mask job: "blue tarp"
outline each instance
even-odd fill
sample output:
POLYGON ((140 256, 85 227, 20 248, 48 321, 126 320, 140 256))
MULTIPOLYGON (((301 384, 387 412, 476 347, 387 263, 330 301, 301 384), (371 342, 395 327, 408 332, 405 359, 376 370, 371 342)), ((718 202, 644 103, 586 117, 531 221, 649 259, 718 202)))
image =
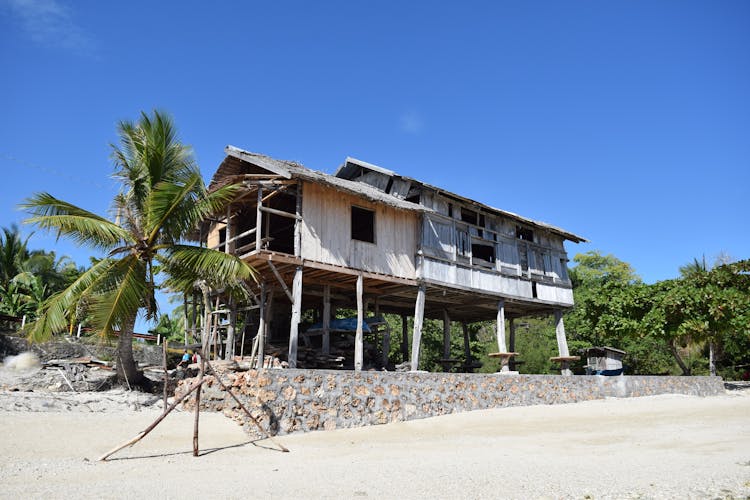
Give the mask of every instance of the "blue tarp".
MULTIPOLYGON (((357 325, 357 320, 356 316, 351 318, 337 319, 332 319, 330 322, 330 330, 349 331, 356 331, 357 325)), ((308 330, 318 330, 322 329, 322 322, 319 322, 312 325, 308 330)), ((367 322, 363 322, 362 328, 363 332, 372 332, 367 322)))

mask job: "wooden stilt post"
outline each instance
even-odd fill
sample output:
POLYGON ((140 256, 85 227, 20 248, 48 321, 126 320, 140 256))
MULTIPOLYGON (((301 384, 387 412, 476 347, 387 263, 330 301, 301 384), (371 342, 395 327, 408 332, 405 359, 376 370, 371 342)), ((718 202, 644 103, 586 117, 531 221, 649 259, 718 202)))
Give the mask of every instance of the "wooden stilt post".
POLYGON ((323 330, 322 339, 322 346, 323 354, 330 354, 330 324, 331 314, 330 291, 330 285, 324 285, 323 290, 323 303, 322 326, 323 330))
POLYGON ((565 357, 569 356, 569 352, 566 337, 563 319, 562 310, 555 310, 554 313, 556 333, 556 336, 559 350, 559 354, 561 357, 565 357))
MULTIPOLYGON (((382 362, 383 368, 387 368, 389 364, 390 344, 391 339, 390 334, 390 330, 388 327, 383 329, 382 352, 382 362)), ((380 318, 380 305, 379 300, 376 296, 375 301, 375 309, 374 313, 376 318, 380 318)))
POLYGON ((265 345, 270 337, 273 307, 274 301, 274 290, 272 289, 267 292, 265 323, 264 335, 260 338, 263 340, 263 346, 259 344, 258 353, 260 362, 258 367, 263 368, 265 365, 265 345))
MULTIPOLYGON (((507 353, 508 351, 506 346, 505 331, 505 319, 504 300, 500 299, 498 303, 497 322, 496 326, 497 330, 497 340, 499 353, 507 353)), ((509 371, 507 363, 501 363, 501 371, 505 372, 509 371)))
POLYGON ((299 330, 299 325, 301 317, 302 287, 302 278, 303 270, 302 266, 297 266, 293 280, 293 288, 292 293, 293 297, 290 326, 289 349, 288 358, 289 368, 296 368, 297 364, 297 357, 299 330))
POLYGON ((496 320, 497 336, 498 348, 499 352, 503 353, 507 351, 505 336, 505 323, 504 304, 504 300, 498 300, 497 322, 496 320))
POLYGON ((262 224, 263 214, 262 209, 262 186, 258 185, 257 199, 256 214, 256 220, 255 243, 255 251, 257 252, 261 250, 262 238, 262 224))
POLYGON ((251 353, 251 367, 256 355, 258 360, 256 367, 258 369, 262 369, 263 364, 260 360, 264 357, 263 351, 264 339, 266 328, 266 306, 267 290, 265 282, 261 282, 260 287, 260 295, 259 318, 258 331, 256 337, 256 341, 251 353))
POLYGON ((237 307, 233 299, 229 297, 229 322, 227 326, 227 333, 225 350, 224 355, 224 360, 230 360, 234 358, 235 352, 235 334, 237 318, 237 307))
POLYGON ((354 367, 355 371, 361 371, 363 364, 363 323, 364 319, 363 288, 363 277, 360 273, 357 278, 356 285, 357 317, 357 322, 355 340, 354 367))
POLYGON ((472 363, 470 340, 468 326, 466 322, 461 322, 463 337, 464 345, 465 367, 466 371, 470 373, 473 372, 472 363))
POLYGON ((451 322, 448 311, 447 309, 443 309, 443 356, 442 365, 445 372, 449 372, 452 365, 450 360, 451 358, 450 342, 451 342, 450 336, 451 322))
POLYGON ((414 323, 412 345, 411 371, 417 371, 419 367, 419 362, 422 327, 424 314, 424 310, 426 289, 424 284, 421 284, 418 289, 417 297, 415 305, 414 323))
POLYGON ((570 356, 567 343, 563 319, 563 315, 561 310, 557 309, 554 312, 556 335, 559 352, 559 358, 553 358, 553 360, 560 362, 561 371, 561 375, 566 376, 572 376, 572 372, 569 367, 569 362, 579 358, 574 356, 570 356))
MULTIPOLYGON (((516 328, 514 318, 510 317, 509 320, 509 348, 510 352, 515 352, 516 328)), ((511 371, 516 371, 516 363, 514 358, 510 358, 509 362, 509 366, 511 371)))
POLYGON ((408 330, 408 318, 406 314, 401 314, 401 325, 402 329, 401 344, 401 349, 403 363, 409 359, 409 353, 408 330))

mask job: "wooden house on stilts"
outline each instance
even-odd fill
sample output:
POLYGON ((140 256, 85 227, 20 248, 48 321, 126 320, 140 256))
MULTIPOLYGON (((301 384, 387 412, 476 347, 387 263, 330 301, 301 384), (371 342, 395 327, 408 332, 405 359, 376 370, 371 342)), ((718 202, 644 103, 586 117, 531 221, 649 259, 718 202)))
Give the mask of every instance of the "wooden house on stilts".
MULTIPOLYGON (((515 319, 531 315, 550 314, 555 316, 560 363, 565 374, 569 357, 561 312, 573 305, 571 284, 567 274, 564 241, 583 242, 584 238, 558 228, 491 207, 368 163, 349 157, 333 176, 312 170, 293 162, 279 160, 230 146, 208 189, 239 182, 245 188, 224 213, 205 223, 203 240, 207 246, 236 254, 259 271, 258 282, 251 284, 255 298, 252 336, 257 332, 260 360, 268 343, 288 345, 288 366, 297 368, 300 349, 315 349, 326 356, 343 329, 353 344, 347 366, 359 369, 388 365, 388 334, 377 358, 366 351, 364 338, 383 312, 402 316, 401 349, 403 359, 409 359, 413 371, 419 367, 421 333, 424 317, 444 320, 446 369, 460 360, 450 360, 450 323, 492 320, 497 322, 498 354, 505 372, 514 355, 515 319), (337 307, 357 311, 347 327, 331 322, 337 307), (413 315, 412 346, 407 345, 407 319, 413 315), (505 339, 505 322, 510 324, 509 346, 505 339), (318 325, 301 328, 302 318, 318 325), (375 319, 366 315, 373 310, 375 319)), ((464 325, 465 344, 468 348, 468 333, 464 325)))

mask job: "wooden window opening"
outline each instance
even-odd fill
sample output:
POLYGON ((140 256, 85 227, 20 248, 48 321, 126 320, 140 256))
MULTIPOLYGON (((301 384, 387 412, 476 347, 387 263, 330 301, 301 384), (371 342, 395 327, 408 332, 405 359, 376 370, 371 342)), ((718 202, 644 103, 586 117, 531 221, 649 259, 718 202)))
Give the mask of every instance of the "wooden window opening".
POLYGON ((361 241, 372 243, 375 243, 375 212, 371 210, 359 207, 353 206, 351 208, 351 239, 361 241))

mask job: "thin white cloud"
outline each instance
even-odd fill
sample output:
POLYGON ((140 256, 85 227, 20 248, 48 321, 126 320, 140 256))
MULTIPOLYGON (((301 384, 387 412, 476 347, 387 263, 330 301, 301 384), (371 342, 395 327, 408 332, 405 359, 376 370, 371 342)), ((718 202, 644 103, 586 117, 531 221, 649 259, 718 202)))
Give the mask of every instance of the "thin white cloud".
POLYGON ((400 127, 402 131, 406 133, 415 135, 420 133, 424 129, 424 124, 422 119, 416 112, 411 111, 404 113, 400 116, 400 127))
POLYGON ((94 46, 92 39, 77 25, 69 8, 58 0, 3 0, 12 14, 18 21, 21 28, 35 44, 46 47, 57 47, 83 55, 92 55, 94 46))

